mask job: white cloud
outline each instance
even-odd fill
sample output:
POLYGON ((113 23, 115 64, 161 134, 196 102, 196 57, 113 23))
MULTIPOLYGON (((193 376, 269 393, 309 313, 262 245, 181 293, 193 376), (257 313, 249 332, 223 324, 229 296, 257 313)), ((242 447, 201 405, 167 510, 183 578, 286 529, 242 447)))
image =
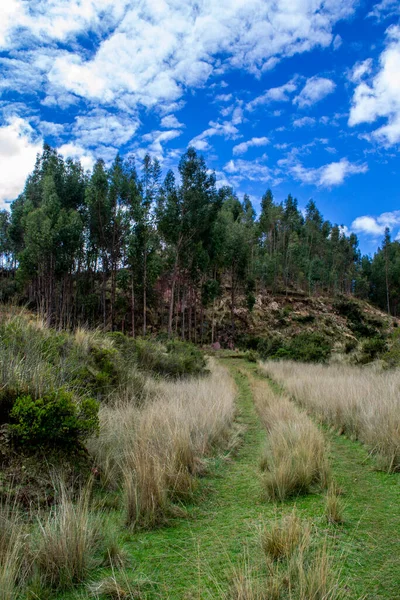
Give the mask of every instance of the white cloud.
POLYGON ((178 129, 185 126, 174 116, 176 115, 165 115, 161 120, 161 125, 163 128, 172 129, 178 129))
POLYGON ((154 155, 161 160, 164 158, 164 151, 163 144, 174 139, 183 133, 179 130, 168 130, 164 131, 153 131, 149 133, 142 136, 142 140, 149 144, 148 149, 149 152, 154 155))
POLYGON ((368 167, 365 163, 360 165, 350 162, 345 158, 337 162, 333 162, 318 168, 307 168, 298 162, 292 164, 288 163, 287 166, 291 174, 297 179, 306 184, 313 184, 322 187, 331 187, 342 184, 347 177, 354 174, 364 173, 368 171, 368 167))
POLYGON ((273 88, 268 89, 265 93, 257 97, 251 101, 246 105, 246 109, 251 111, 255 109, 257 106, 267 104, 274 101, 286 102, 290 100, 290 95, 296 90, 297 86, 294 80, 292 80, 281 86, 273 88))
POLYGON ((216 101, 225 102, 229 102, 232 98, 233 97, 231 93, 229 94, 221 94, 216 96, 215 99, 216 101))
POLYGON ((11 117, 4 126, 0 127, 0 203, 3 207, 5 202, 15 199, 24 187, 25 180, 34 167, 36 156, 42 149, 42 139, 38 138, 33 129, 27 121, 21 118, 15 117, 11 117))
POLYGON ((367 215, 358 217, 352 222, 351 229, 357 233, 361 233, 375 237, 381 236, 385 233, 385 228, 388 227, 391 229, 400 225, 400 210, 387 212, 377 216, 371 216, 367 215))
POLYGON ((379 22, 385 18, 399 14, 400 14, 400 6, 398 0, 382 0, 374 6, 373 10, 369 12, 367 16, 376 18, 379 22))
MULTIPOLYGON (((29 1, 7 0, 5 9, 2 5, 0 39, 6 49, 21 50, 31 48, 23 60, 31 66, 40 65, 48 82, 47 94, 56 100, 70 94, 92 101, 114 105, 123 100, 125 105, 134 108, 138 105, 153 107, 176 101, 183 95, 187 87, 202 87, 212 74, 222 73, 231 68, 245 70, 258 76, 285 57, 308 51, 316 47, 328 47, 333 41, 332 30, 337 21, 352 14, 358 0, 300 1, 278 0, 272 3, 261 0, 222 0, 218 2, 189 0, 185 3, 169 0, 36 0, 29 1), (99 42, 93 52, 74 43, 81 36, 93 32, 99 42), (42 59, 49 56, 49 48, 53 49, 51 61, 42 59)), ((11 88, 13 78, 11 70, 7 82, 11 88)))
POLYGON ((356 63, 352 70, 350 74, 350 80, 354 83, 359 83, 366 74, 370 73, 372 66, 372 59, 366 59, 366 60, 356 63))
POLYGON ((140 124, 137 118, 131 115, 117 115, 106 111, 102 109, 95 109, 83 116, 78 116, 75 121, 73 129, 76 139, 82 145, 86 147, 96 147, 101 144, 119 147, 124 145, 132 139, 140 124))
POLYGON ((355 89, 349 118, 349 125, 353 126, 363 123, 372 123, 382 117, 387 118, 387 123, 374 131, 372 135, 379 141, 387 145, 392 145, 400 142, 400 27, 393 26, 387 30, 387 44, 379 59, 379 70, 370 82, 361 81, 355 89))
POLYGON ((243 142, 233 147, 233 155, 243 154, 247 152, 250 147, 255 147, 264 146, 270 143, 268 137, 253 137, 252 139, 246 142, 243 142))
POLYGON ((313 76, 307 80, 305 85, 297 97, 292 101, 301 108, 311 106, 318 102, 335 90, 336 85, 331 79, 315 76, 313 76))
POLYGON ((205 130, 200 134, 191 140, 188 145, 191 146, 200 151, 205 151, 210 149, 210 146, 208 142, 208 138, 215 136, 222 136, 226 139, 234 139, 239 137, 239 132, 237 128, 233 123, 229 121, 225 121, 221 123, 210 121, 209 123, 210 127, 205 130))
POLYGON ((72 143, 68 143, 63 145, 58 148, 58 152, 65 158, 71 158, 75 160, 79 160, 85 170, 92 169, 95 162, 95 159, 92 153, 88 151, 78 144, 72 143))
POLYGON ((303 127, 310 127, 314 126, 316 122, 315 118, 314 118, 306 116, 305 117, 294 120, 293 123, 294 127, 300 128, 303 127))
POLYGON ((340 35, 337 34, 334 39, 332 45, 333 45, 333 49, 336 50, 342 45, 343 41, 340 35))
POLYGON ((22 4, 20 0, 4 0, 0 5, 0 48, 7 47, 9 40, 9 35, 12 29, 13 23, 20 21, 24 13, 22 4))
POLYGON ((259 182, 269 182, 275 180, 275 174, 270 168, 258 160, 252 161, 241 159, 237 159, 231 160, 224 166, 224 171, 232 176, 231 180, 237 185, 244 180, 259 182))

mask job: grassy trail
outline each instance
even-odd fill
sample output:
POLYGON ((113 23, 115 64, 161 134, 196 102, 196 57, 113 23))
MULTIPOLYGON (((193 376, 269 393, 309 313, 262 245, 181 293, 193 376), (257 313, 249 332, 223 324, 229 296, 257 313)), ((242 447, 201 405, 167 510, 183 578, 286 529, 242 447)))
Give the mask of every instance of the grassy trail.
MULTIPOLYGON (((234 457, 214 461, 209 475, 201 481, 200 498, 188 508, 188 516, 176 520, 166 527, 151 531, 132 534, 128 532, 122 534, 123 545, 132 560, 126 571, 128 580, 145 579, 151 582, 145 588, 145 597, 149 599, 162 598, 171 600, 224 598, 229 589, 234 569, 243 570, 246 558, 259 576, 265 576, 262 557, 257 540, 257 524, 277 513, 290 513, 295 503, 302 516, 312 521, 321 536, 328 533, 344 578, 348 584, 347 600, 400 600, 400 494, 399 475, 388 475, 376 472, 365 450, 359 444, 327 432, 331 443, 331 458, 335 478, 344 491, 346 524, 338 527, 327 525, 324 515, 324 497, 320 494, 312 494, 276 505, 262 501, 259 474, 259 458, 266 434, 260 423, 254 407, 251 389, 251 378, 259 376, 255 365, 243 360, 225 359, 224 363, 230 370, 238 386, 238 420, 245 428, 241 445, 234 457)), ((121 520, 121 515, 115 512, 116 527, 121 520)), ((266 387, 271 383, 264 379, 266 387)))
MULTIPOLYGON (((330 443, 333 475, 344 493, 343 500, 345 504, 345 525, 330 530, 335 532, 334 546, 341 564, 343 577, 348 581, 349 598, 363 598, 370 600, 400 600, 400 475, 379 472, 374 469, 374 464, 364 447, 359 443, 325 430, 330 443)), ((252 365, 245 366, 256 375, 256 368, 252 365)), ((299 499, 297 503, 300 509, 305 500, 299 499)))
POLYGON ((231 370, 239 389, 237 422, 245 427, 241 445, 234 458, 217 462, 212 469, 212 475, 201 482, 206 487, 204 498, 189 509, 189 518, 176 520, 174 526, 135 535, 126 547, 137 565, 139 571, 155 583, 152 591, 148 596, 174 599, 195 598, 215 598, 228 589, 233 569, 242 566, 246 548, 249 555, 257 552, 256 524, 260 522, 262 516, 272 512, 271 507, 262 502, 258 471, 258 462, 261 446, 266 436, 256 414, 247 377, 243 375, 232 365, 231 370))

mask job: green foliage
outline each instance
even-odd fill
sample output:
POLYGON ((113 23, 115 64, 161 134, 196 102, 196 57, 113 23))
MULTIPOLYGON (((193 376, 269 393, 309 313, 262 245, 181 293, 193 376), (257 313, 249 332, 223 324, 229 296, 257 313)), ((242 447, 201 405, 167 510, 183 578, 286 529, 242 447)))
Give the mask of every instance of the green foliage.
POLYGON ((351 338, 352 339, 347 340, 345 344, 345 353, 348 354, 350 353, 357 348, 358 344, 358 343, 355 339, 351 338))
POLYGON ((374 321, 367 322, 369 321, 364 315, 357 303, 351 300, 346 299, 336 303, 335 308, 340 315, 346 317, 350 328, 355 335, 359 337, 370 338, 377 335, 376 323, 375 325, 373 325, 374 321))
POLYGON ((294 320, 299 323, 302 324, 309 324, 314 322, 315 320, 315 316, 311 314, 306 314, 308 315, 301 315, 294 317, 294 320))
POLYGON ((324 335, 316 332, 310 333, 302 333, 294 336, 289 340, 280 348, 276 351, 272 358, 279 359, 285 359, 304 362, 325 362, 330 356, 332 349, 331 344, 324 335))
POLYGON ((168 342, 165 346, 157 342, 144 339, 137 339, 135 342, 135 356, 139 367, 147 371, 161 375, 177 378, 192 375, 198 375, 204 373, 206 368, 206 361, 201 350, 192 344, 175 340, 168 342))
POLYGON ((11 423, 8 429, 17 444, 33 448, 45 446, 68 448, 79 446, 91 435, 98 431, 99 424, 98 417, 98 404, 94 399, 86 398, 77 403, 72 394, 60 388, 57 392, 35 399, 30 396, 19 396, 15 401, 10 414, 11 423))
POLYGON ((362 353, 361 362, 365 363, 373 360, 377 358, 387 350, 387 343, 385 339, 381 337, 372 337, 372 338, 365 340, 362 346, 362 353))

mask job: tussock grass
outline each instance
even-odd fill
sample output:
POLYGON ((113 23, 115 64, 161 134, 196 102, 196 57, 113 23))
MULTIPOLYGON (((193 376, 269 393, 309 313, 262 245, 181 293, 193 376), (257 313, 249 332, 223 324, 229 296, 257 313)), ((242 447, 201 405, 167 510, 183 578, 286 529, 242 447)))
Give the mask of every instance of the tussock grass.
POLYGON ((294 509, 291 514, 285 516, 280 518, 277 517, 263 526, 261 530, 261 545, 266 557, 275 561, 290 557, 297 549, 309 546, 310 530, 308 524, 303 523, 294 509))
POLYGON ((343 503, 336 485, 332 483, 329 487, 326 495, 325 506, 325 514, 328 522, 332 524, 342 524, 344 521, 344 515, 343 517, 344 508, 343 503))
POLYGON ((286 397, 274 393, 272 389, 263 382, 254 381, 253 387, 256 406, 261 419, 268 431, 267 439, 261 459, 260 466, 264 473, 263 480, 265 494, 268 499, 282 501, 286 498, 298 494, 308 493, 315 484, 324 489, 328 484, 330 471, 327 456, 327 449, 324 437, 315 424, 286 397))
POLYGON ((0 600, 15 600, 26 579, 29 566, 25 559, 27 538, 22 521, 18 512, 16 505, 7 500, 0 507, 0 600))
POLYGON ((333 427, 338 431, 364 443, 377 458, 378 467, 389 472, 400 471, 400 396, 398 392, 400 385, 400 370, 378 372, 380 371, 342 365, 309 365, 292 362, 265 362, 260 367, 263 372, 277 381, 290 393, 297 403, 316 414, 321 421, 333 427))
POLYGON ((163 521, 168 514, 172 501, 181 501, 190 497, 196 485, 196 477, 204 468, 204 458, 218 448, 228 447, 234 415, 235 385, 226 369, 211 362, 211 375, 187 380, 155 382, 148 394, 147 401, 141 406, 126 401, 102 407, 100 411, 100 436, 89 441, 89 450, 94 457, 106 482, 115 488, 122 484, 124 508, 127 522, 132 526, 151 527, 163 521))
POLYGON ((38 526, 34 551, 34 563, 39 575, 40 580, 44 586, 56 589, 66 589, 79 582, 84 580, 93 564, 94 556, 99 538, 99 524, 90 513, 90 488, 85 489, 77 500, 72 500, 64 486, 59 483, 60 493, 60 501, 52 509, 44 520, 38 519, 38 526))

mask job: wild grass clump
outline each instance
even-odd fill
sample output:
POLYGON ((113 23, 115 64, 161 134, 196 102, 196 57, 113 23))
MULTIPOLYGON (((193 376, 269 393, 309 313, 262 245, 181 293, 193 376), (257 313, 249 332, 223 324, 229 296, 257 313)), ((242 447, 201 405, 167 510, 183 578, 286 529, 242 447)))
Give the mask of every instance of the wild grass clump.
POLYGON ((303 523, 295 510, 290 514, 280 518, 276 517, 262 527, 261 534, 261 545, 266 557, 275 561, 289 558, 297 549, 309 546, 310 530, 308 524, 303 523))
POLYGON ((326 495, 325 504, 325 513, 328 523, 333 524, 342 524, 344 521, 344 515, 343 517, 344 508, 341 496, 337 487, 333 482, 329 487, 326 495))
POLYGON ((128 523, 135 526, 152 526, 164 519, 171 501, 188 499, 195 485, 195 477, 203 467, 202 459, 216 449, 226 446, 229 441, 234 414, 235 386, 225 368, 213 364, 211 376, 185 381, 159 383, 155 389, 155 399, 139 412, 135 429, 135 440, 124 466, 124 488, 125 510, 128 523))
POLYGON ((97 549, 99 538, 99 524, 90 512, 89 505, 89 489, 85 490, 78 499, 73 500, 65 489, 64 485, 60 484, 60 501, 53 506, 50 512, 44 520, 39 518, 34 547, 34 564, 40 580, 45 587, 60 590, 68 589, 71 585, 84 581, 94 563, 94 555, 97 549))
POLYGON ((151 527, 164 521, 171 508, 171 503, 178 501, 182 503, 191 497, 196 487, 196 477, 204 468, 204 458, 214 451, 228 446, 231 439, 236 389, 232 379, 223 367, 212 364, 211 375, 176 381, 158 381, 153 384, 146 401, 142 406, 126 401, 100 407, 100 435, 89 441, 88 446, 90 452, 94 457, 104 483, 115 489, 122 485, 124 508, 127 522, 134 527, 151 527))
POLYGON ((271 388, 260 382, 255 382, 253 387, 255 396, 256 405, 261 418, 268 431, 268 435, 260 463, 263 474, 263 480, 264 491, 267 498, 274 501, 282 501, 291 496, 309 493, 314 486, 326 488, 329 478, 329 469, 326 442, 322 433, 312 421, 289 400, 283 396, 274 393, 271 388))
POLYGON ((301 365, 291 362, 273 362, 262 363, 261 369, 266 375, 270 376, 284 386, 298 404, 311 411, 323 422, 333 427, 338 431, 363 442, 376 457, 376 465, 383 470, 393 472, 400 470, 400 396, 398 392, 400 385, 400 370, 384 371, 341 365, 301 365))
POLYGON ((29 566, 26 561, 26 553, 27 537, 24 526, 17 509, 16 505, 7 500, 0 507, 0 600, 15 600, 24 585, 26 579, 29 566))

